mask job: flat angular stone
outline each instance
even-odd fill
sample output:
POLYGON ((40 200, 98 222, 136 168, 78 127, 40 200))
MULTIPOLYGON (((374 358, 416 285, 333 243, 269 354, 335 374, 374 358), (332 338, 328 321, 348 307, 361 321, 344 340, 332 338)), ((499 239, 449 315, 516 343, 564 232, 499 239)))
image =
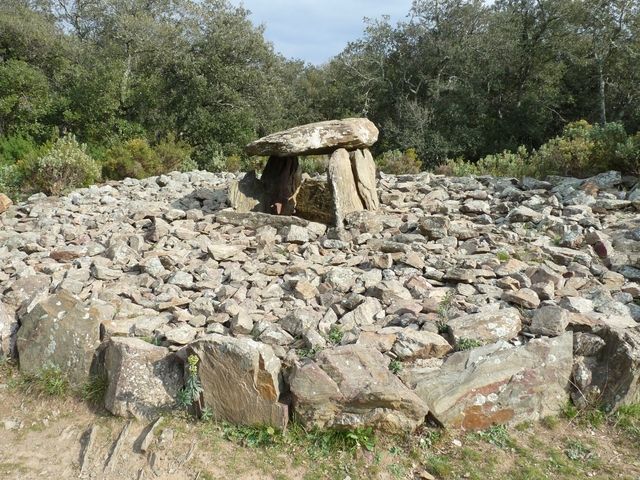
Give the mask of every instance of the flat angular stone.
POLYGON ((569 332, 559 337, 533 340, 523 347, 514 347, 503 341, 468 351, 455 353, 448 358, 439 370, 431 371, 416 379, 415 392, 427 404, 432 414, 443 426, 468 430, 484 429, 493 425, 510 424, 537 420, 560 412, 569 398, 568 387, 573 365, 573 334, 569 332))
POLYGON ((408 328, 406 328, 396 334, 396 341, 392 349, 399 360, 410 361, 419 359, 440 358, 444 356, 452 350, 451 345, 441 336, 435 333, 427 331, 419 331, 408 328))
POLYGON ((376 350, 358 345, 348 345, 320 352, 315 361, 307 361, 295 366, 289 380, 295 415, 306 427, 331 428, 347 428, 370 427, 380 430, 397 433, 413 431, 424 422, 427 410, 423 402, 394 375, 388 369, 389 359, 376 350))
POLYGON ((213 334, 202 338, 187 347, 187 353, 196 355, 200 358, 199 375, 203 389, 204 405, 210 408, 216 418, 240 425, 272 426, 281 429, 286 427, 288 419, 288 410, 286 405, 278 402, 281 393, 280 372, 281 364, 270 346, 245 338, 234 338, 213 334))
POLYGON ((569 324, 570 318, 570 313, 566 310, 560 307, 554 306, 543 306, 535 311, 532 320, 529 330, 530 332, 538 335, 553 336, 562 335, 569 324))
POLYGON ((462 339, 476 340, 484 344, 493 343, 499 340, 509 340, 517 336, 522 328, 522 324, 520 312, 514 308, 509 308, 498 310, 481 312, 474 314, 463 315, 455 318, 448 321, 447 324, 454 339, 457 345, 462 339))
POLYGON ((182 363, 164 347, 155 346, 143 340, 135 338, 114 337, 110 339, 106 349, 104 366, 108 381, 108 386, 105 398, 105 408, 113 414, 122 417, 134 417, 138 419, 147 419, 155 417, 162 411, 173 408, 178 391, 183 387, 182 363))
POLYGON ((366 118, 349 118, 342 120, 333 120, 309 124, 292 128, 288 130, 272 134, 255 141, 245 147, 245 152, 250 155, 271 156, 285 156, 327 154, 339 148, 345 148, 350 150, 370 147, 377 141, 379 132, 375 125, 366 118))
POLYGON ((73 384, 81 384, 85 382, 89 374, 95 352, 100 343, 100 317, 89 308, 85 307, 80 300, 65 291, 60 291, 38 304, 21 319, 21 326, 17 334, 17 347, 19 355, 21 371, 35 374, 48 364, 53 364, 66 373, 73 384))

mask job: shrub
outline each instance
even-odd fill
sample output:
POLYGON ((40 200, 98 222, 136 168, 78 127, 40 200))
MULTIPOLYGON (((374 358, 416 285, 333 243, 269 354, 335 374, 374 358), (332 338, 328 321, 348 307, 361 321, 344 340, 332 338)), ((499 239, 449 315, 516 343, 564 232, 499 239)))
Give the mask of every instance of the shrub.
POLYGON ((328 157, 324 155, 317 155, 313 156, 308 156, 300 158, 300 165, 302 172, 310 175, 321 174, 325 173, 327 169, 328 163, 328 157))
POLYGON ((174 171, 178 170, 182 171, 197 170, 197 164, 191 158, 191 147, 184 141, 176 139, 174 134, 169 134, 166 138, 156 145, 153 149, 158 158, 160 173, 174 171), (186 166, 189 170, 184 170, 186 166))
POLYGON ((28 135, 17 134, 3 137, 0 137, 0 165, 12 165, 36 151, 38 148, 34 140, 28 135))
POLYGON ((404 152, 398 150, 394 150, 385 152, 380 156, 376 158, 376 163, 379 169, 385 173, 398 175, 403 174, 415 174, 420 172, 422 168, 422 162, 417 156, 416 149, 409 149, 404 152))
POLYGON ((52 195, 58 195, 68 189, 86 186, 94 183, 100 179, 100 165, 86 153, 86 145, 78 143, 73 134, 58 139, 53 145, 43 147, 45 153, 35 158, 33 154, 17 164, 22 171, 22 175, 31 188, 52 195))
POLYGON ((127 177, 140 178, 156 175, 162 172, 162 166, 161 161, 157 153, 151 148, 146 139, 139 138, 135 138, 122 143, 116 144, 106 152, 103 167, 103 174, 105 178, 120 180, 127 177))
POLYGON ((627 136, 623 126, 618 123, 610 123, 603 126, 597 125, 593 126, 582 120, 565 125, 562 135, 551 139, 530 155, 522 145, 516 152, 505 151, 499 154, 487 156, 474 163, 461 159, 449 160, 436 169, 437 173, 460 176, 475 175, 485 175, 515 177, 529 176, 543 178, 549 175, 575 176, 584 178, 608 170, 619 170, 625 173, 636 174, 640 173, 640 132, 632 137, 627 136))

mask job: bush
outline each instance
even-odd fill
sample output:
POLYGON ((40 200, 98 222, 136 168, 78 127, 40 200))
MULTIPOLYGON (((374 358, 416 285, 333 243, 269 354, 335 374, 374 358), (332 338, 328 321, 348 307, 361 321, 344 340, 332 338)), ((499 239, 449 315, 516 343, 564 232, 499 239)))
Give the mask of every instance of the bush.
POLYGON ((28 135, 17 134, 3 137, 0 137, 0 165, 12 165, 36 151, 38 148, 34 140, 28 135))
POLYGON ((191 147, 185 142, 181 140, 176 140, 175 135, 169 134, 166 138, 156 145, 153 149, 157 156, 162 172, 167 172, 179 170, 184 171, 197 170, 197 164, 191 158, 191 147))
POLYGON ((58 195, 69 189, 87 186, 96 182, 100 179, 100 165, 86 153, 86 145, 78 143, 73 134, 58 139, 53 145, 43 147, 44 154, 34 158, 34 155, 29 156, 18 163, 18 167, 22 170, 23 177, 30 187, 50 195, 58 195))
POLYGON ((415 174, 420 172, 422 168, 422 162, 417 156, 416 149, 408 149, 404 152, 399 150, 395 150, 384 152, 381 157, 376 158, 377 167, 384 173, 397 175, 404 174, 415 174))
POLYGON ((127 177, 136 178, 142 178, 155 175, 162 173, 162 165, 159 155, 151 148, 146 139, 140 138, 134 138, 123 143, 117 144, 112 147, 106 152, 103 167, 103 174, 105 178, 116 180, 121 180, 127 177))
POLYGON ((485 175, 515 177, 531 176, 541 178, 551 175, 586 177, 608 170, 616 170, 631 174, 640 174, 640 132, 632 137, 628 137, 622 125, 618 123, 610 123, 603 126, 593 126, 584 120, 567 124, 561 136, 555 137, 530 154, 521 146, 515 153, 506 151, 500 154, 487 156, 475 163, 468 162, 462 159, 448 160, 435 171, 439 173, 461 176, 468 175, 485 175))

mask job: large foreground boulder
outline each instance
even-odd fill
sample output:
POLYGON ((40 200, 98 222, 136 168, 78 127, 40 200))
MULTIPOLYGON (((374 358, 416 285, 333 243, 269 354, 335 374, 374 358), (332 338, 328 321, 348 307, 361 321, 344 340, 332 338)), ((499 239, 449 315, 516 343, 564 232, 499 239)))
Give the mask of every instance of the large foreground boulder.
POLYGON ((424 422, 427 411, 425 404, 395 376, 388 369, 389 359, 376 350, 358 345, 348 345, 326 350, 319 354, 315 361, 308 361, 295 366, 290 377, 290 385, 295 416, 306 426, 324 428, 334 427, 344 428, 370 427, 389 432, 411 432, 424 422))
POLYGON ((342 120, 334 120, 308 124, 272 134, 257 140, 246 146, 245 150, 248 155, 275 156, 289 156, 323 154, 330 153, 339 148, 345 148, 349 150, 371 147, 377 140, 379 132, 375 125, 366 118, 349 118, 342 120))
POLYGON ((178 392, 183 385, 182 363, 166 348, 153 345, 141 339, 124 337, 112 337, 106 348, 104 366, 108 382, 108 386, 105 398, 105 408, 115 415, 125 417, 134 417, 138 419, 149 419, 157 415, 161 410, 168 409, 175 405, 175 400, 178 392))
POLYGON ((598 401, 608 410, 613 410, 622 405, 640 403, 640 326, 627 329, 609 328, 604 328, 596 334, 605 341, 605 346, 600 351, 596 359, 592 374, 592 380, 589 385, 584 386, 587 391, 595 389, 598 401))
POLYGON ((281 392, 280 381, 280 373, 281 363, 270 346, 242 337, 236 338, 213 334, 198 340, 188 347, 187 354, 196 354, 199 358, 199 377, 203 387, 204 405, 212 410, 216 418, 240 425, 268 425, 282 429, 286 427, 288 419, 288 407, 278 401, 281 392))
POLYGON ((535 420, 558 413, 568 400, 568 387, 572 368, 573 334, 570 332, 555 338, 533 340, 525 346, 515 347, 503 341, 468 351, 458 352, 449 357, 440 369, 432 370, 416 381, 415 390, 418 396, 426 402, 432 415, 444 426, 472 430, 483 429, 493 425, 535 420))
POLYGON ((83 384, 88 378, 96 350, 100 343, 100 316, 68 292, 62 290, 37 304, 29 313, 23 315, 17 337, 17 346, 21 371, 35 374, 48 365, 55 365, 68 375, 70 381, 74 384, 83 384))

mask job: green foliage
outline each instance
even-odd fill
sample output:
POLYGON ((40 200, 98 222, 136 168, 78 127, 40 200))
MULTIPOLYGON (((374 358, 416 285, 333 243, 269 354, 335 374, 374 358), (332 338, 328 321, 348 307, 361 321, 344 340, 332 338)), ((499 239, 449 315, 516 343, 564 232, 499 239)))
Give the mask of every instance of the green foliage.
POLYGON ((496 256, 501 262, 505 262, 510 260, 510 256, 508 252, 504 251, 498 251, 496 255, 496 256))
POLYGON ((634 404, 630 405, 624 405, 618 408, 616 412, 613 415, 613 421, 616 427, 617 427, 629 435, 637 441, 640 441, 640 404, 634 404))
POLYGON ((620 170, 624 173, 635 174, 640 166, 640 133, 629 137, 620 123, 608 123, 603 126, 590 124, 583 120, 567 124, 562 135, 551 139, 530 155, 522 145, 515 153, 506 151, 501 154, 487 156, 474 163, 461 159, 449 160, 438 168, 438 172, 457 176, 478 175, 486 175, 521 178, 527 176, 543 178, 549 175, 557 175, 585 177, 609 170, 620 170))
POLYGON ((252 448, 261 448, 273 446, 282 441, 282 433, 270 426, 241 426, 223 423, 222 428, 224 438, 235 443, 252 448))
POLYGON ((306 173, 310 175, 321 174, 325 173, 327 169, 328 163, 328 156, 318 155, 316 156, 308 156, 300 158, 300 167, 303 173, 306 173))
POLYGON ((592 450, 583 444, 580 440, 574 439, 568 441, 567 445, 564 451, 568 458, 574 461, 584 461, 589 459, 593 454, 592 450))
POLYGON ((203 390, 198 375, 198 368, 199 358, 195 355, 189 355, 187 362, 187 373, 185 381, 185 386, 178 393, 177 402, 180 407, 187 409, 192 407, 192 406, 198 409, 198 413, 202 413, 201 397, 203 390))
POLYGON ((368 451, 373 451, 376 444, 376 439, 373 430, 369 428, 360 427, 352 430, 336 429, 314 429, 304 432, 304 441, 310 443, 312 448, 325 454, 338 451, 355 451, 359 449, 364 449, 368 451))
POLYGON ((462 339, 459 339, 456 346, 456 350, 459 351, 464 351, 473 349, 482 346, 482 344, 479 340, 464 338, 460 338, 462 339))
POLYGON ((70 385, 67 377, 57 365, 49 363, 45 365, 35 374, 30 374, 26 373, 22 375, 17 384, 27 393, 34 393, 58 397, 66 395, 68 393, 70 385))
POLYGON ((50 90, 48 81, 45 74, 39 69, 22 60, 10 59, 0 63, 0 134, 15 133, 23 133, 38 134, 42 132, 43 127, 40 122, 50 110, 51 106, 50 90))
POLYGON ((397 175, 404 174, 412 174, 419 173, 422 169, 422 162, 418 157, 415 149, 410 148, 403 152, 399 150, 386 151, 380 156, 376 157, 375 161, 379 169, 384 173, 397 175))
POLYGON ((332 326, 328 334, 328 340, 330 344, 334 345, 338 345, 341 343, 344 336, 344 332, 337 326, 335 325, 333 326, 332 326))
POLYGON ((403 365, 399 360, 392 360, 389 364, 389 370, 396 375, 402 371, 403 365))
POLYGON ((32 154, 38 149, 37 145, 33 138, 22 133, 0 137, 0 165, 12 165, 16 163, 20 160, 32 154))
POLYGON ((108 377, 104 374, 99 375, 92 375, 84 385, 82 386, 81 395, 83 399, 93 405, 101 405, 104 400, 108 386, 108 377))
POLYGON ((150 176, 156 175, 162 172, 162 167, 161 160, 145 139, 141 138, 134 138, 123 143, 119 143, 110 148, 106 153, 103 165, 103 176, 110 179, 119 180, 129 177, 134 178, 144 178, 150 176))
POLYGON ((482 440, 495 446, 502 449, 512 448, 516 445, 509 435, 507 429, 504 425, 498 425, 488 428, 488 429, 471 434, 472 437, 482 440))
POLYGON ((197 169, 197 164, 191 158, 191 154, 192 148, 185 142, 181 140, 176 140, 175 135, 169 134, 153 148, 153 150, 158 160, 160 172, 183 171, 189 171, 197 169))
POLYGON ((94 183, 100 179, 100 167, 86 152, 86 145, 79 143, 74 135, 70 134, 59 139, 49 147, 44 147, 44 153, 34 158, 30 156, 17 164, 23 173, 23 177, 31 188, 52 195, 59 195, 68 189, 86 186, 94 183))

